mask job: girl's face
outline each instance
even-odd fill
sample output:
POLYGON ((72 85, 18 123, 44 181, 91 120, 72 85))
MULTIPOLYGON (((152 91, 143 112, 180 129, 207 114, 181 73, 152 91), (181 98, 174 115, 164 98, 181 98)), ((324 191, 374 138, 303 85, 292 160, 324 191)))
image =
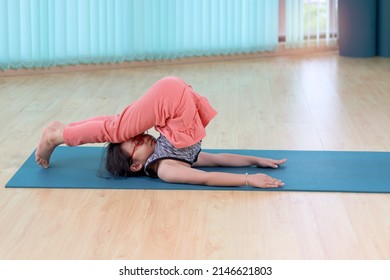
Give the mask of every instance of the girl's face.
POLYGON ((131 168, 135 167, 136 169, 140 166, 142 168, 146 162, 149 157, 153 154, 156 144, 156 140, 152 135, 143 134, 145 135, 140 135, 133 138, 125 142, 121 143, 121 150, 130 158, 132 158, 133 163, 131 168))

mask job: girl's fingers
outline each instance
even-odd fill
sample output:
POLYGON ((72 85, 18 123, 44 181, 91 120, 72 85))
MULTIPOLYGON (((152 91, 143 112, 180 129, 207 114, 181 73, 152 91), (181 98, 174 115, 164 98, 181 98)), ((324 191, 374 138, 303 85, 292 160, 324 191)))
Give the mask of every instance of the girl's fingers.
POLYGON ((270 163, 270 167, 274 168, 278 168, 279 166, 279 165, 283 164, 288 160, 286 159, 282 159, 280 160, 271 160, 270 163))
POLYGON ((272 183, 271 182, 270 187, 276 188, 277 187, 283 186, 284 184, 281 180, 275 179, 274 179, 272 183))

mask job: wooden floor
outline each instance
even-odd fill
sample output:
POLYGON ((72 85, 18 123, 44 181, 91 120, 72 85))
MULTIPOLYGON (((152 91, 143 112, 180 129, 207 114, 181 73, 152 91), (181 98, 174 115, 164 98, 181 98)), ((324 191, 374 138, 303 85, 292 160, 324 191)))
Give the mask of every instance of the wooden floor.
POLYGON ((203 148, 235 148, 268 149, 390 151, 390 60, 382 58, 362 59, 343 58, 334 53, 320 55, 272 57, 238 61, 197 63, 123 69, 7 77, 0 77, 0 259, 390 259, 390 194, 277 192, 100 190, 22 189, 7 189, 3 187, 35 148, 42 127, 52 120, 73 121, 96 115, 116 113, 140 95, 159 78, 169 75, 182 76, 199 92, 207 97, 220 113, 208 128, 208 135, 203 143, 203 148))

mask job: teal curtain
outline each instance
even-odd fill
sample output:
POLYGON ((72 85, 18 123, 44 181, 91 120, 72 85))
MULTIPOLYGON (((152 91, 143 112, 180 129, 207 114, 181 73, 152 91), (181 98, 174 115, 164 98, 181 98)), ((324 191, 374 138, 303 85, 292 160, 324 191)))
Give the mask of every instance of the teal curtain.
POLYGON ((184 57, 222 55, 276 50, 278 42, 278 0, 273 0, 0 0, 0 69, 43 67, 77 64, 111 63, 127 61, 174 59, 184 57))

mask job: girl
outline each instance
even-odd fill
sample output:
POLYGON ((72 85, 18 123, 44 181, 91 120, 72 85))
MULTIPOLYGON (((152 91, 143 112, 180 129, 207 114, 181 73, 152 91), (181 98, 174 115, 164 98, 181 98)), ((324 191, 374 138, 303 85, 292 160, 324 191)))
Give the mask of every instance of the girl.
POLYGON ((59 122, 53 122, 43 130, 36 152, 36 160, 38 164, 45 168, 49 167, 50 156, 58 145, 66 143, 69 147, 90 143, 100 143, 109 142, 107 149, 106 169, 114 176, 132 176, 147 175, 153 177, 158 177, 166 182, 196 184, 215 186, 249 186, 265 188, 273 188, 283 186, 283 182, 264 174, 235 174, 215 172, 206 172, 190 167, 207 166, 248 166, 269 167, 276 168, 287 161, 284 159, 278 160, 231 154, 210 154, 201 152, 201 140, 206 136, 205 129, 211 120, 217 113, 205 98, 194 91, 191 86, 178 77, 166 77, 157 82, 139 99, 124 109, 121 114, 113 116, 101 116, 65 125, 59 122), (143 133, 153 126, 161 134, 158 139, 143 133))

